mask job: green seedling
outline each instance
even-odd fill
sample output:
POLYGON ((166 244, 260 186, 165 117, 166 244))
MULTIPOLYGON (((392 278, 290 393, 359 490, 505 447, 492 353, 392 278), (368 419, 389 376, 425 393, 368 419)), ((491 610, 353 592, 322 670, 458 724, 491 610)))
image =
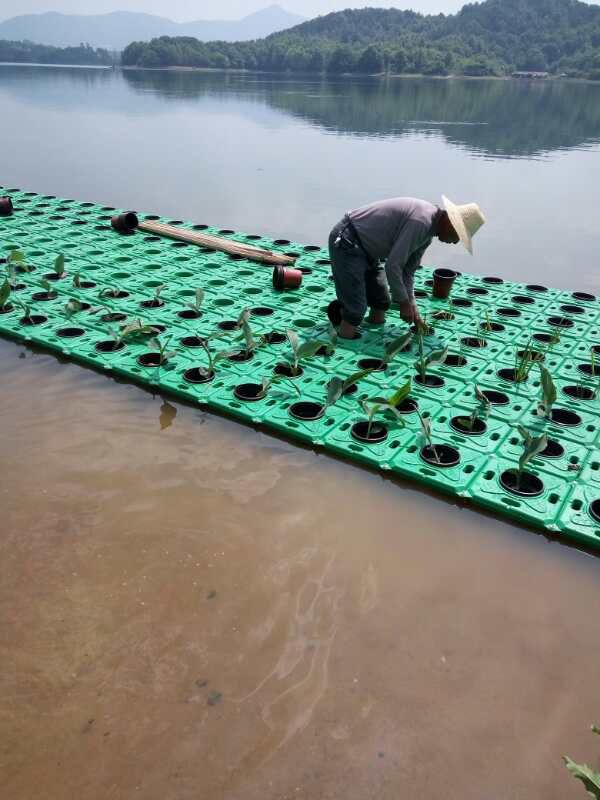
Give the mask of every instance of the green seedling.
POLYGON ((367 438, 370 438, 374 417, 379 413, 392 412, 401 427, 405 427, 404 419, 398 410, 398 406, 409 396, 412 388, 411 380, 409 380, 388 398, 382 398, 378 397, 361 401, 360 404, 368 419, 367 438))
POLYGON ((334 377, 327 383, 327 397, 325 407, 326 409, 336 404, 352 386, 356 385, 361 380, 373 372, 372 368, 354 373, 345 379, 334 377))
POLYGON ((113 286, 103 288, 98 295, 101 299, 106 297, 113 298, 118 298, 120 294, 121 290, 117 287, 113 286))
POLYGON ((5 279, 4 283, 0 287, 0 310, 1 310, 8 306, 8 302, 10 297, 11 291, 11 286, 9 280, 5 279))
POLYGON ((53 266, 53 270, 56 275, 60 278, 64 276, 65 272, 65 257, 63 254, 59 254, 55 260, 53 266))
POLYGON ((292 350, 292 358, 286 361, 293 376, 298 375, 301 362, 313 358, 322 347, 331 348, 331 340, 327 341, 320 339, 307 341, 300 344, 298 335, 295 330, 289 329, 286 334, 292 350))
POLYGON ((155 286, 154 293, 154 301, 158 306, 161 302, 161 294, 163 290, 167 288, 167 284, 163 284, 156 287, 155 286))
POLYGON ((163 343, 158 336, 154 338, 150 341, 150 346, 156 349, 159 354, 159 366, 164 366, 170 358, 176 356, 176 352, 172 351, 168 351, 168 346, 172 337, 168 336, 163 343))
MULTIPOLYGON (((568 757, 564 755, 563 760, 567 769, 574 778, 581 781, 588 795, 596 800, 600 800, 600 772, 595 771, 585 764, 579 764, 573 761, 568 757)), ((600 736, 600 727, 592 726, 591 731, 600 736)))
POLYGON ((75 315, 81 311, 83 304, 76 299, 72 298, 65 304, 64 308, 64 312, 67 319, 71 319, 75 315))
POLYGON ((535 438, 527 429, 522 426, 518 426, 518 430, 523 440, 523 449, 518 462, 518 466, 515 471, 517 478, 517 490, 520 489, 523 475, 526 467, 530 461, 546 449, 548 445, 548 435, 544 433, 535 438))
POLYGON ((30 319, 32 315, 31 312, 31 305, 21 300, 15 300, 15 305, 22 310, 24 319, 30 319))
POLYGON ((542 398, 537 410, 537 414, 545 418, 550 418, 553 406, 557 399, 557 390, 551 375, 547 368, 540 364, 542 398))
POLYGON ((49 281, 45 279, 41 281, 41 285, 47 294, 49 299, 53 299, 57 296, 56 292, 49 281))
POLYGON ((199 339, 201 346, 205 353, 208 361, 208 368, 202 369, 203 373, 206 377, 210 377, 216 373, 216 367, 219 362, 226 359, 231 355, 230 351, 220 351, 214 354, 211 347, 211 342, 214 340, 224 338, 227 334, 219 332, 220 333, 215 333, 205 338, 198 334, 197 338, 199 339))
POLYGON ((258 396, 262 399, 267 396, 268 393, 272 387, 281 383, 284 382, 292 388, 300 398, 301 394, 301 391, 293 380, 285 376, 274 375, 262 379, 261 383, 262 389, 258 396))
POLYGON ((520 383, 527 380, 534 365, 536 358, 531 339, 530 339, 527 344, 521 355, 519 355, 519 348, 515 352, 515 357, 514 376, 515 382, 520 383))
POLYGON ((447 357, 449 348, 432 351, 426 357, 424 351, 424 339, 423 334, 420 330, 417 334, 418 350, 418 357, 415 363, 415 367, 423 383, 425 383, 427 378, 427 374, 429 367, 443 364, 447 357))
POLYGON ((481 322, 481 327, 488 332, 492 331, 493 330, 493 326, 489 312, 490 311, 485 311, 485 322, 481 322))
POLYGON ((409 331, 399 337, 393 340, 386 345, 384 358, 382 360, 386 367, 390 364, 393 359, 400 353, 409 348, 413 338, 413 334, 409 331))
POLYGON ((488 419, 491 409, 491 405, 488 399, 482 392, 478 386, 475 386, 475 392, 477 401, 478 401, 472 412, 469 416, 459 417, 456 420, 457 424, 464 429, 470 432, 472 432, 478 420, 486 421, 488 419))
MULTIPOLYGON (((26 262, 25 254, 19 250, 12 250, 7 259, 7 271, 9 276, 17 271, 28 272, 32 271, 32 269, 26 262)), ((10 282, 14 282, 13 278, 10 282)))
POLYGON ((250 323, 250 309, 246 308, 241 313, 238 320, 238 326, 241 330, 241 336, 245 344, 245 352, 249 354, 254 352, 257 346, 250 323))
POLYGON ((195 291, 195 298, 193 302, 185 304, 185 305, 199 315, 201 312, 201 308, 203 304, 205 296, 204 290, 198 287, 195 291))
POLYGON ((417 413, 419 418, 421 432, 426 441, 428 446, 432 453, 437 464, 441 464, 440 458, 437 452, 437 449, 433 441, 433 429, 431 421, 429 417, 424 417, 421 412, 417 409, 417 413))

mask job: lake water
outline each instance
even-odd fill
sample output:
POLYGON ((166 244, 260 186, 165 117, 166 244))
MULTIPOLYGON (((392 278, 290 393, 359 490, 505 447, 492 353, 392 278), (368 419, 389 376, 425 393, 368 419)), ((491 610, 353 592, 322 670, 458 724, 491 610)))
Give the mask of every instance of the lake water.
MULTIPOLYGON (((0 789, 10 799, 132 800, 340 800, 433 800, 443 794, 445 800, 576 800, 584 793, 562 766, 562 753, 591 762, 597 753, 588 725, 599 721, 598 692, 600 580, 596 558, 398 481, 394 482, 12 342, 0 340, 1 387, 0 420, 0 698, 0 789)), ((427 262, 567 288, 599 291, 600 85, 490 81, 274 79, 268 76, 0 67, 0 184, 320 244, 345 209, 395 194, 479 202, 490 221, 477 238, 475 259, 452 247, 432 246, 427 262)))

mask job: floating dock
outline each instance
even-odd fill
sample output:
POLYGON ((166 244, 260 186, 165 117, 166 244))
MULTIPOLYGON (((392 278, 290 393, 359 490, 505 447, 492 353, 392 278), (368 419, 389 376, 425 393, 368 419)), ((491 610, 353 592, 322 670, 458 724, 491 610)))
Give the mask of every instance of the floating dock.
POLYGON ((288 372, 293 353, 286 332, 295 329, 300 340, 328 340, 327 306, 334 297, 327 252, 319 247, 151 216, 140 217, 291 255, 304 274, 300 289, 275 291, 270 267, 232 255, 144 233, 122 236, 110 227, 117 209, 11 189, 0 189, 0 194, 12 198, 15 214, 0 218, 2 257, 20 250, 30 271, 15 261, 12 293, 0 313, 0 334, 38 345, 82 363, 161 391, 382 471, 407 478, 588 548, 600 548, 600 394, 595 354, 600 355, 600 302, 592 295, 463 274, 455 283, 451 304, 431 298, 431 269, 419 269, 415 280, 420 306, 434 326, 434 337, 426 337, 428 353, 441 342, 450 349, 446 363, 429 368, 432 386, 417 382, 417 343, 365 377, 320 415, 332 377, 344 379, 384 358, 386 346, 408 330, 393 310, 384 329, 364 324, 360 340, 342 341, 300 361, 301 374, 269 385, 274 372, 288 372), (522 449, 521 425, 535 435, 547 432, 548 448, 525 468, 536 479, 533 496, 523 496, 507 488, 506 475, 516 468, 522 449), (364 442, 366 412, 361 402, 389 397, 409 379, 413 380, 410 398, 402 404, 402 414, 378 413, 369 434, 378 441, 364 442), (540 362, 551 372, 558 394, 550 418, 541 418, 537 412, 541 396, 540 362), (118 340, 119 326, 140 319, 157 331, 164 362, 144 332, 118 340), (450 454, 447 466, 437 466, 423 440, 419 415, 431 423, 433 442, 450 454), (526 380, 514 382, 515 352, 525 352, 530 344, 536 352, 526 380), (490 399, 489 413, 470 430, 464 425, 477 405, 476 386, 490 399), (249 309, 249 323, 256 347, 248 350, 237 323, 244 309, 249 309), (211 380, 203 340, 208 340, 210 355, 220 354, 211 380), (199 317, 193 309, 197 288, 205 292, 199 317), (53 275, 58 256, 65 256, 65 276, 53 275))

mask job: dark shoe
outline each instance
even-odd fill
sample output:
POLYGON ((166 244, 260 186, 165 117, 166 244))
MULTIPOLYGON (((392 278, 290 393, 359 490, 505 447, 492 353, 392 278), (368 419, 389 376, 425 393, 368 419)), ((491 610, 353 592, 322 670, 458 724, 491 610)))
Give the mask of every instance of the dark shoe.
POLYGON ((329 305, 327 310, 327 314, 330 321, 333 326, 337 328, 341 324, 342 320, 342 311, 343 307, 342 303, 338 300, 333 300, 329 305))

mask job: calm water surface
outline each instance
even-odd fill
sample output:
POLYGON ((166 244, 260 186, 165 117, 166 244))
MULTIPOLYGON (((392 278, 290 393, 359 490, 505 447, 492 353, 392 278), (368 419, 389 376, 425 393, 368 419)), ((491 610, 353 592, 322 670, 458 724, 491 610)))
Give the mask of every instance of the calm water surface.
MULTIPOLYGON (((0 791, 13 800, 132 800, 322 800, 438 800, 577 800, 583 793, 560 764, 563 752, 593 762, 596 750, 587 726, 600 718, 598 691, 600 584, 596 559, 511 525, 378 476, 10 342, 0 341, 1 384, 0 423, 0 791)), ((472 261, 454 248, 432 247, 429 262, 597 292, 600 86, 466 81, 329 82, 235 76, 0 67, 0 183, 318 243, 346 208, 396 193, 479 201, 489 218, 472 261)))

